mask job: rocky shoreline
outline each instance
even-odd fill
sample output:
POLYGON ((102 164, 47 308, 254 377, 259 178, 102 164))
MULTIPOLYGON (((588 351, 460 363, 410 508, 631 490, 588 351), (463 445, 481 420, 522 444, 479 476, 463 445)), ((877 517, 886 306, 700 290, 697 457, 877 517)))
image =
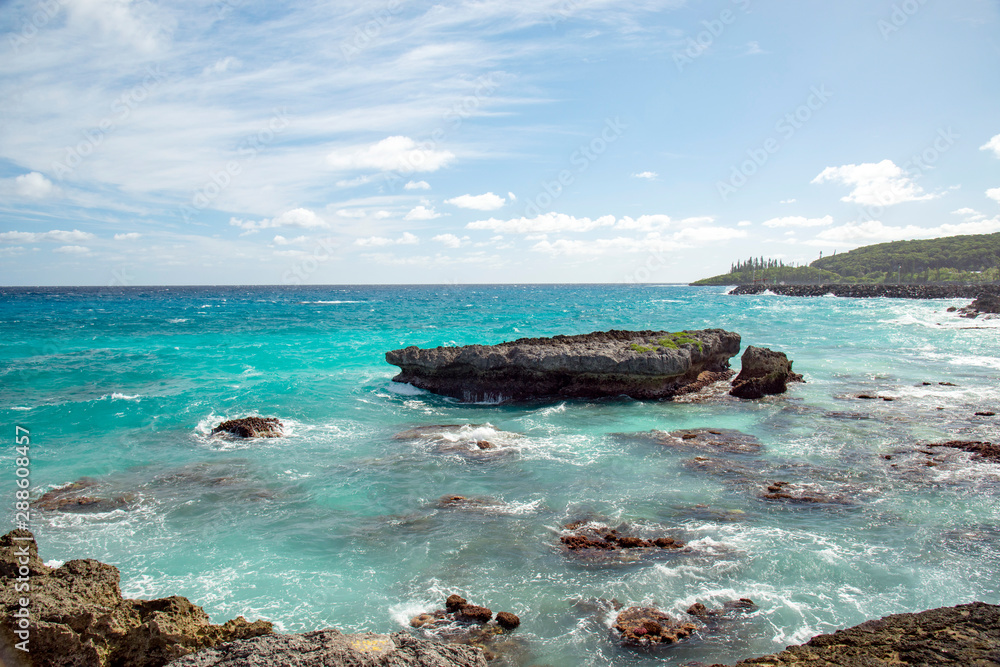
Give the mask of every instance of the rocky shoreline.
MULTIPOLYGON (((179 595, 154 601, 122 599, 117 568, 94 560, 71 560, 57 569, 42 564, 32 533, 19 529, 0 537, 0 602, 3 616, 0 631, 0 664, 21 667, 484 667, 506 647, 498 643, 519 627, 521 619, 509 612, 494 613, 488 608, 472 605, 458 595, 449 596, 443 609, 415 616, 410 625, 432 638, 420 638, 406 632, 344 634, 333 628, 291 635, 273 634, 271 623, 261 620, 251 623, 240 617, 220 625, 211 624, 205 611, 179 595), (30 613, 25 621, 14 584, 18 577, 31 579, 30 613), (30 637, 30 653, 15 650, 19 630, 30 637)), ((818 637, 777 654, 740 661, 736 666, 783 667, 875 667, 904 664, 988 667, 1000 664, 1000 606, 978 602, 914 613, 897 614, 818 637)), ((742 597, 713 610, 699 603, 687 610, 687 618, 675 618, 655 608, 611 606, 617 611, 610 638, 623 646, 650 647, 695 640, 700 628, 757 608, 753 601, 742 597)), ((626 546, 653 547, 655 542, 626 546)), ((613 534, 618 547, 625 538, 613 534)))
POLYGON ((983 295, 1000 295, 1000 285, 993 284, 937 285, 848 284, 790 285, 757 283, 738 285, 729 291, 729 295, 757 295, 768 291, 782 296, 819 297, 831 294, 838 297, 863 298, 952 299, 957 298, 976 299, 983 295))

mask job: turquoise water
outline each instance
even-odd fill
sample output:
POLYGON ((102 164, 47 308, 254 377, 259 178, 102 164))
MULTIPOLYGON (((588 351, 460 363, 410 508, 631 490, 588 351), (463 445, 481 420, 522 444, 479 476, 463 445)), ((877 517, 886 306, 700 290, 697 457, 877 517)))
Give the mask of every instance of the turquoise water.
POLYGON ((438 607, 449 592, 522 617, 523 665, 680 665, 693 660, 724 662, 769 652, 875 616, 979 600, 1000 604, 1000 465, 969 462, 969 454, 951 452, 932 468, 921 454, 881 457, 924 441, 997 439, 996 421, 973 413, 1000 408, 1000 322, 965 321, 943 311, 966 302, 727 296, 724 289, 671 286, 424 286, 419 287, 149 288, 0 289, 0 412, 9 434, 0 494, 14 502, 14 426, 30 429, 34 494, 90 476, 104 495, 136 493, 134 507, 101 513, 33 512, 32 523, 46 561, 93 557, 121 568, 123 593, 136 598, 183 594, 204 607, 216 623, 238 615, 266 618, 288 632, 328 627, 382 632, 402 629, 413 614, 438 607), (746 403, 717 394, 699 402, 576 401, 513 406, 464 405, 392 382, 384 351, 400 347, 463 344, 612 329, 695 329, 709 326, 738 331, 748 343, 785 351, 807 380, 784 396, 746 403), (695 601, 715 605, 736 597, 751 597, 760 607, 747 617, 655 655, 616 648, 607 636, 613 615, 592 601, 615 598, 627 605, 652 604, 678 615, 695 601), (692 547, 661 560, 620 565, 588 565, 570 559, 555 547, 561 524, 593 517, 670 534, 692 547), (666 447, 622 434, 699 427, 734 428, 757 436, 765 447, 760 455, 718 455, 666 447), (232 442, 207 437, 212 425, 245 414, 277 416, 290 431, 285 438, 232 442), (760 500, 761 485, 773 479, 807 483, 847 496, 848 505, 791 505, 760 500), (499 455, 480 458, 455 443, 455 430, 439 429, 435 437, 393 439, 401 431, 431 424, 465 427, 460 436, 497 442, 499 455), (439 508, 445 494, 488 497, 493 503, 480 510, 439 508), (724 461, 729 471, 697 465, 696 455, 724 461), (896 398, 890 401, 856 399, 862 393, 896 398))

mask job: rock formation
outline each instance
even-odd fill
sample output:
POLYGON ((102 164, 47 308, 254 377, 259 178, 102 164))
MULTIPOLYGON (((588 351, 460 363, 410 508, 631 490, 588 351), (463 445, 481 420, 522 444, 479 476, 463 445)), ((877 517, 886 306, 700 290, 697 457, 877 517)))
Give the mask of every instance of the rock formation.
POLYGON ((690 636, 698 628, 694 623, 682 622, 654 608, 638 607, 631 607, 622 611, 617 617, 612 629, 617 633, 619 641, 626 646, 657 646, 673 644, 690 636))
POLYGON ((1000 313, 1000 296, 993 294, 983 294, 973 301, 970 305, 957 310, 960 316, 971 319, 977 318, 981 315, 985 315, 983 319, 995 319, 1000 313))
POLYGON ((516 654, 522 652, 523 646, 516 638, 509 635, 521 624, 520 617, 510 612, 499 612, 493 621, 493 611, 487 607, 471 604, 463 597, 457 594, 452 594, 445 600, 445 608, 420 614, 411 619, 410 626, 417 629, 427 637, 443 640, 453 644, 467 645, 481 649, 488 660, 492 661, 504 654, 516 654))
POLYGON ((108 497, 101 494, 99 490, 100 484, 95 480, 88 478, 82 478, 77 481, 49 491, 33 502, 33 506, 38 509, 43 510, 80 513, 91 513, 108 512, 119 509, 129 509, 137 502, 138 496, 134 493, 123 493, 108 497))
POLYGON ((422 349, 414 346, 386 353, 386 362, 401 367, 401 372, 392 380, 465 401, 489 401, 498 402, 540 399, 612 397, 623 395, 638 399, 669 398, 699 388, 699 374, 725 372, 740 346, 740 335, 722 330, 712 329, 672 333, 661 331, 612 331, 573 336, 527 339, 493 345, 476 345, 422 349))
POLYGON ((777 285, 756 283, 749 285, 739 285, 728 292, 732 295, 756 295, 766 291, 785 296, 812 297, 821 297, 830 294, 840 297, 861 298, 901 298, 924 299, 965 298, 976 298, 986 295, 1000 295, 1000 287, 968 284, 944 285, 841 284, 799 285, 777 285))
POLYGON ((651 441, 667 447, 681 449, 690 449, 715 453, 721 452, 739 454, 759 454, 763 448, 760 442, 755 436, 731 429, 711 428, 697 428, 695 429, 684 429, 668 432, 660 430, 629 434, 616 434, 617 437, 630 440, 651 441))
POLYGON ((757 399, 766 395, 785 393, 787 382, 803 382, 802 376, 791 371, 792 363, 785 354, 768 349, 749 346, 741 357, 741 371, 733 381, 733 389, 729 392, 733 396, 746 399, 757 399))
POLYGON ((281 437, 283 433, 283 424, 276 418, 263 418, 254 416, 235 419, 223 422, 212 430, 211 435, 221 434, 243 438, 274 437, 281 437))
MULTIPOLYGON (((970 604, 935 609, 921 612, 891 615, 830 634, 817 636, 802 645, 792 646, 777 654, 739 661, 737 667, 897 667, 903 665, 923 666, 990 667, 1000 664, 1000 606, 976 602, 970 604)), ((720 663, 711 667, 727 667, 720 663)))
POLYGON ((15 579, 27 572, 30 583, 30 616, 27 631, 30 650, 25 665, 35 667, 159 667, 174 659, 200 649, 225 642, 271 633, 271 624, 263 621, 249 623, 241 616, 222 625, 213 625, 204 611, 184 598, 176 596, 157 600, 122 599, 117 568, 91 559, 70 561, 58 568, 46 567, 39 558, 33 535, 27 530, 15 530, 0 538, 0 600, 3 610, 0 644, 14 645, 23 639, 14 634, 18 605, 23 593, 15 592, 15 579))
POLYGON ((645 537, 633 533, 625 523, 617 528, 610 528, 603 524, 586 521, 576 521, 563 526, 565 533, 560 536, 559 545, 565 554, 579 560, 594 563, 631 563, 645 557, 654 557, 669 552, 685 549, 685 543, 667 535, 649 535, 645 537))
POLYGON ((234 642, 198 652, 170 663, 168 667, 487 667, 487 662, 482 651, 472 646, 434 643, 416 638, 404 632, 389 634, 376 634, 366 633, 345 635, 333 629, 290 635, 273 634, 234 642))

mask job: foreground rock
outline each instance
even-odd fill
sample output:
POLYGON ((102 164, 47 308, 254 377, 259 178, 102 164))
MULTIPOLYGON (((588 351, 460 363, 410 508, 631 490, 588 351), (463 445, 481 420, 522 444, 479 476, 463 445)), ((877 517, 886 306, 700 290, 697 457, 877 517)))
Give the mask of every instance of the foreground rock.
POLYGON ((169 667, 486 667, 487 663, 481 651, 469 646, 438 644, 415 638, 404 632, 389 634, 357 634, 345 635, 336 630, 328 629, 293 635, 270 635, 231 643, 198 652, 170 663, 169 667))
POLYGON ((676 643, 690 636, 698 628, 695 624, 678 620, 665 613, 653 608, 643 607, 630 607, 621 612, 617 617, 612 629, 617 633, 619 641, 625 646, 663 646, 676 643))
POLYGON ((31 532, 16 529, 0 539, 0 603, 4 604, 0 643, 12 646, 24 639, 14 634, 18 620, 14 618, 22 593, 15 592, 14 580, 28 568, 31 588, 30 607, 28 666, 40 667, 158 667, 194 651, 226 642, 271 633, 272 625, 264 621, 248 622, 241 616, 222 625, 213 625, 204 611, 185 598, 177 596, 156 600, 122 599, 117 568, 91 559, 70 561, 58 568, 46 567, 37 555, 37 547, 31 532))
POLYGON ((523 652, 523 644, 508 636, 521 625, 520 617, 510 612, 498 612, 494 620, 493 611, 487 607, 471 604, 464 598, 457 594, 452 594, 445 600, 445 608, 420 614, 411 619, 410 626, 417 629, 426 636, 446 641, 452 644, 467 645, 481 650, 488 661, 493 662, 502 657, 515 655, 523 652))
POLYGON ((223 422, 212 430, 211 435, 221 434, 241 438, 258 438, 279 437, 283 436, 283 424, 276 418, 246 417, 223 422))
POLYGON ((729 359, 739 353, 740 338, 738 334, 717 329, 671 333, 662 331, 612 331, 573 336, 527 339, 487 346, 483 345, 421 349, 414 346, 386 353, 386 362, 401 367, 401 372, 392 380, 465 401, 488 401, 497 402, 563 398, 589 398, 627 396, 638 399, 668 398, 700 389, 708 376, 698 377, 703 373, 722 373, 729 368, 729 359))
POLYGON ((976 441, 949 441, 930 445, 932 447, 943 447, 957 449, 975 454, 972 460, 984 460, 997 463, 1000 463, 1000 445, 994 444, 990 442, 976 441))
POLYGON ((803 376, 792 372, 792 363, 784 353, 764 348, 749 346, 741 357, 741 371, 733 381, 733 387, 729 395, 746 399, 759 399, 766 395, 775 395, 785 393, 788 382, 803 382, 803 376))
MULTIPOLYGON (((740 661, 736 666, 781 667, 895 667, 902 665, 952 665, 964 667, 994 667, 1000 663, 1000 606, 976 603, 935 609, 918 613, 895 614, 828 635, 819 635, 803 645, 790 647, 778 654, 740 661)), ((727 667, 720 663, 711 667, 727 667)))

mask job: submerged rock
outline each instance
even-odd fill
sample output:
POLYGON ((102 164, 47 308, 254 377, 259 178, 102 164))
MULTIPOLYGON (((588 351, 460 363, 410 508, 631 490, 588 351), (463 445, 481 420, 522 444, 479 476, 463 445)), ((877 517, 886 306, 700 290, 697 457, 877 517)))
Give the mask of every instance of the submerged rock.
POLYGON ((617 632, 618 640, 625 646, 657 646, 674 644, 690 636, 698 627, 692 623, 679 621, 669 615, 654 608, 646 607, 630 607, 621 612, 614 621, 613 630, 617 632))
POLYGON ((510 656, 524 652, 522 643, 509 636, 520 624, 520 617, 510 612, 499 612, 493 621, 493 612, 489 608, 471 604, 463 597, 457 594, 452 594, 445 600, 445 608, 419 614, 410 620, 410 626, 418 630, 426 637, 442 640, 454 644, 470 645, 481 649, 487 660, 492 663, 505 656, 510 656))
POLYGON ((422 349, 414 346, 386 353, 386 362, 400 367, 401 371, 393 380, 464 401, 519 401, 535 399, 612 397, 623 395, 638 399, 669 398, 683 393, 697 383, 702 372, 723 373, 729 366, 729 359, 739 352, 740 338, 738 334, 717 329, 671 333, 662 331, 612 331, 573 336, 525 339, 494 345, 476 345, 422 349))
POLYGON ((101 495, 98 489, 100 483, 96 480, 89 478, 82 478, 75 482, 50 490, 33 502, 33 506, 41 510, 77 513, 98 513, 131 508, 138 499, 138 495, 134 493, 127 493, 117 494, 113 496, 101 495))
POLYGON ((993 462, 1000 462, 1000 445, 989 442, 975 441, 949 441, 930 445, 933 447, 943 447, 957 449, 975 454, 972 460, 977 460, 981 459, 993 462))
POLYGON ((241 438, 281 437, 283 433, 283 424, 276 418, 265 418, 253 416, 225 421, 211 430, 211 435, 223 434, 241 438))
POLYGON ((736 600, 726 601, 721 608, 709 608, 705 605, 701 603, 696 603, 692 605, 687 609, 687 613, 700 619, 707 622, 713 620, 723 619, 732 617, 738 614, 748 613, 757 609, 757 605, 750 598, 740 598, 736 600))
POLYGON ((199 652, 170 663, 168 667, 487 667, 487 662, 482 651, 474 647, 442 644, 416 638, 404 632, 389 634, 362 633, 345 635, 334 629, 328 629, 287 636, 276 634, 234 642, 199 652))
POLYGON ((814 484, 796 484, 784 481, 776 481, 768 484, 765 492, 759 496, 764 500, 811 504, 829 504, 848 505, 853 503, 841 493, 827 491, 814 484))
POLYGON ((488 424, 479 424, 429 425, 410 428, 393 435, 393 440, 408 440, 428 445, 430 450, 438 454, 457 455, 469 460, 483 462, 506 457, 516 453, 519 442, 522 438, 520 434, 498 430, 488 424))
MULTIPOLYGON (((830 634, 819 635, 802 645, 792 646, 777 654, 739 661, 736 666, 783 667, 886 667, 904 665, 953 665, 957 667, 990 667, 1000 664, 1000 606, 974 602, 974 603, 919 612, 891 615, 830 634)), ((711 667, 728 667, 720 663, 711 667)))
POLYGON ((120 593, 118 568, 91 559, 70 561, 58 568, 46 567, 39 558, 33 536, 29 531, 17 530, 0 537, 0 603, 4 608, 0 636, 9 647, 21 640, 14 634, 16 620, 13 615, 23 594, 15 592, 14 580, 19 574, 19 558, 26 558, 30 576, 30 664, 34 667, 158 667, 194 651, 226 642, 271 633, 272 624, 259 620, 251 624, 241 616, 222 625, 213 625, 204 611, 185 598, 177 596, 156 600, 124 599, 120 593))
POLYGON ((636 434, 636 436, 643 436, 652 438, 657 444, 675 448, 694 449, 715 452, 721 452, 745 454, 756 454, 760 452, 762 447, 758 439, 754 436, 732 429, 708 428, 699 428, 695 429, 684 429, 668 432, 653 430, 645 434, 636 434))
POLYGON ((788 382, 804 382, 802 375, 792 372, 792 363, 784 353, 764 348, 749 346, 741 357, 741 371, 733 381, 733 387, 729 395, 746 399, 758 399, 766 395, 785 394, 788 382))

